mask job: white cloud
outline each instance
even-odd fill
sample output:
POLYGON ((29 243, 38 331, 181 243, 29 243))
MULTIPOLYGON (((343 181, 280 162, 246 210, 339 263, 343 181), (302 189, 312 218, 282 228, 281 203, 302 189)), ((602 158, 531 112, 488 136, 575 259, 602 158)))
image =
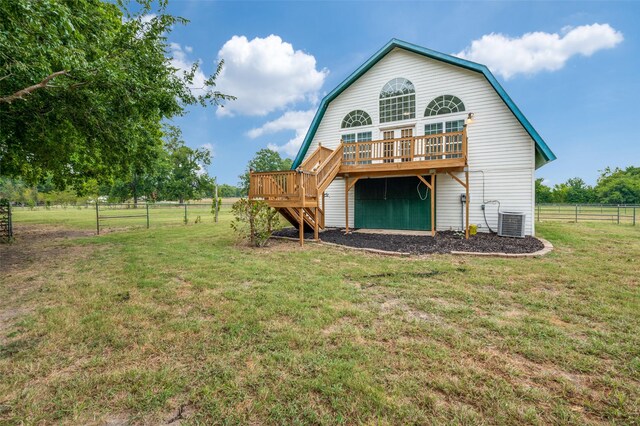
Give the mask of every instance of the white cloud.
POLYGON ((314 110, 310 110, 306 111, 288 111, 278 118, 272 121, 267 122, 261 127, 252 129, 247 133, 249 137, 256 138, 266 134, 270 134, 285 130, 302 130, 306 132, 314 116, 315 112, 314 110))
POLYGON ((608 24, 596 24, 562 28, 561 34, 540 32, 527 33, 518 38, 511 38, 502 34, 492 33, 472 42, 470 46, 459 52, 456 56, 487 65, 490 69, 508 79, 517 74, 532 74, 542 71, 553 71, 561 69, 571 57, 577 55, 590 56, 598 50, 613 48, 623 40, 623 34, 613 28, 608 24))
POLYGON ((317 70, 315 57, 300 50, 295 50, 291 44, 283 41, 279 36, 271 35, 265 38, 255 38, 250 41, 244 36, 234 36, 224 44, 218 53, 218 59, 224 59, 225 64, 217 82, 217 89, 226 94, 237 96, 236 100, 227 103, 225 107, 217 110, 218 115, 242 114, 247 115, 264 115, 297 102, 306 100, 313 102, 317 101, 319 91, 328 73, 327 69, 317 70))
POLYGON ((294 130, 295 136, 286 143, 282 145, 273 144, 273 143, 268 144, 268 148, 285 154, 291 156, 296 155, 309 128, 310 124, 313 119, 315 112, 314 110, 306 111, 288 111, 276 119, 266 123, 261 127, 252 129, 247 133, 249 137, 254 138, 283 131, 289 131, 294 130))

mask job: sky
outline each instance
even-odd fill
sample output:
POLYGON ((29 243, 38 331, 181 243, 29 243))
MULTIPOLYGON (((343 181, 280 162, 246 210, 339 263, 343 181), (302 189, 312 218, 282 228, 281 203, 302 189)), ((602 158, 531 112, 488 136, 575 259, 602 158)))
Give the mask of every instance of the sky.
POLYGON ((577 176, 593 186, 604 167, 640 166, 640 139, 637 135, 635 102, 640 93, 640 2, 503 2, 307 1, 300 2, 169 0, 169 13, 189 19, 189 24, 176 26, 168 36, 173 63, 176 68, 186 68, 199 61, 203 72, 193 84, 214 72, 219 59, 225 60, 223 71, 217 81, 219 91, 238 97, 223 107, 191 107, 187 115, 174 119, 189 146, 209 148, 214 156, 208 172, 221 183, 236 184, 250 159, 262 148, 276 149, 284 156, 294 158, 321 99, 393 37, 445 53, 452 54, 487 65, 558 158, 535 172, 551 186, 577 176))

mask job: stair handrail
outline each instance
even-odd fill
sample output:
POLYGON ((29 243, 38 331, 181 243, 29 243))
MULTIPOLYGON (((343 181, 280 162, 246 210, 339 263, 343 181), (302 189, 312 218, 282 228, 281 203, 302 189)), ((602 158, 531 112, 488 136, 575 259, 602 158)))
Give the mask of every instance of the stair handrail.
POLYGON ((332 171, 342 163, 343 151, 343 144, 341 141, 338 146, 325 160, 318 169, 317 174, 317 178, 318 182, 317 187, 319 189, 324 187, 325 181, 332 171))
POLYGON ((313 171, 312 165, 313 166, 317 164, 322 164, 326 159, 333 151, 332 150, 321 145, 319 145, 317 149, 304 161, 302 163, 299 167, 299 169, 310 171, 313 171))

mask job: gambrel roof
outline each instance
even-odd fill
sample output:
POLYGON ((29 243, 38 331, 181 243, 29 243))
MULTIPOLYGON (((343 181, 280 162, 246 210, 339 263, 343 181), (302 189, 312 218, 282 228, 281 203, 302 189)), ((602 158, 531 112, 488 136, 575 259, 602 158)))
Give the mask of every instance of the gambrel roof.
POLYGON ((300 149, 293 163, 292 169, 297 168, 302 162, 312 141, 330 102, 338 96, 393 49, 399 48, 443 62, 483 74, 505 104, 535 142, 536 152, 536 169, 556 159, 555 155, 502 87, 497 80, 485 65, 480 64, 409 43, 396 39, 392 39, 383 47, 333 90, 323 98, 317 111, 300 149))

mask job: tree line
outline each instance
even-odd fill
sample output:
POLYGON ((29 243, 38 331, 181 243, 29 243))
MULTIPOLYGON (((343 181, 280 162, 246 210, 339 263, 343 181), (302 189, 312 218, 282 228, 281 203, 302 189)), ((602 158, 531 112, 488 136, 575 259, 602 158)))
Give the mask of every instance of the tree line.
POLYGON ((608 167, 602 171, 595 186, 591 186, 585 183, 583 179, 577 177, 569 179, 563 183, 557 184, 552 187, 545 185, 543 177, 535 180, 535 193, 536 203, 561 203, 584 204, 590 203, 609 204, 640 204, 640 167, 630 166, 624 169, 608 167))
POLYGON ((171 126, 165 126, 162 145, 156 147, 145 154, 144 161, 132 163, 126 172, 115 178, 100 182, 95 179, 87 179, 62 189, 56 185, 53 174, 48 175, 33 186, 23 179, 4 177, 0 178, 0 198, 5 198, 13 202, 31 206, 38 204, 74 204, 98 200, 113 202, 123 202, 131 200, 135 203, 141 200, 152 202, 168 200, 182 202, 189 200, 214 196, 215 179, 209 176, 205 168, 211 163, 211 156, 207 148, 194 149, 185 145, 179 129, 171 126))

